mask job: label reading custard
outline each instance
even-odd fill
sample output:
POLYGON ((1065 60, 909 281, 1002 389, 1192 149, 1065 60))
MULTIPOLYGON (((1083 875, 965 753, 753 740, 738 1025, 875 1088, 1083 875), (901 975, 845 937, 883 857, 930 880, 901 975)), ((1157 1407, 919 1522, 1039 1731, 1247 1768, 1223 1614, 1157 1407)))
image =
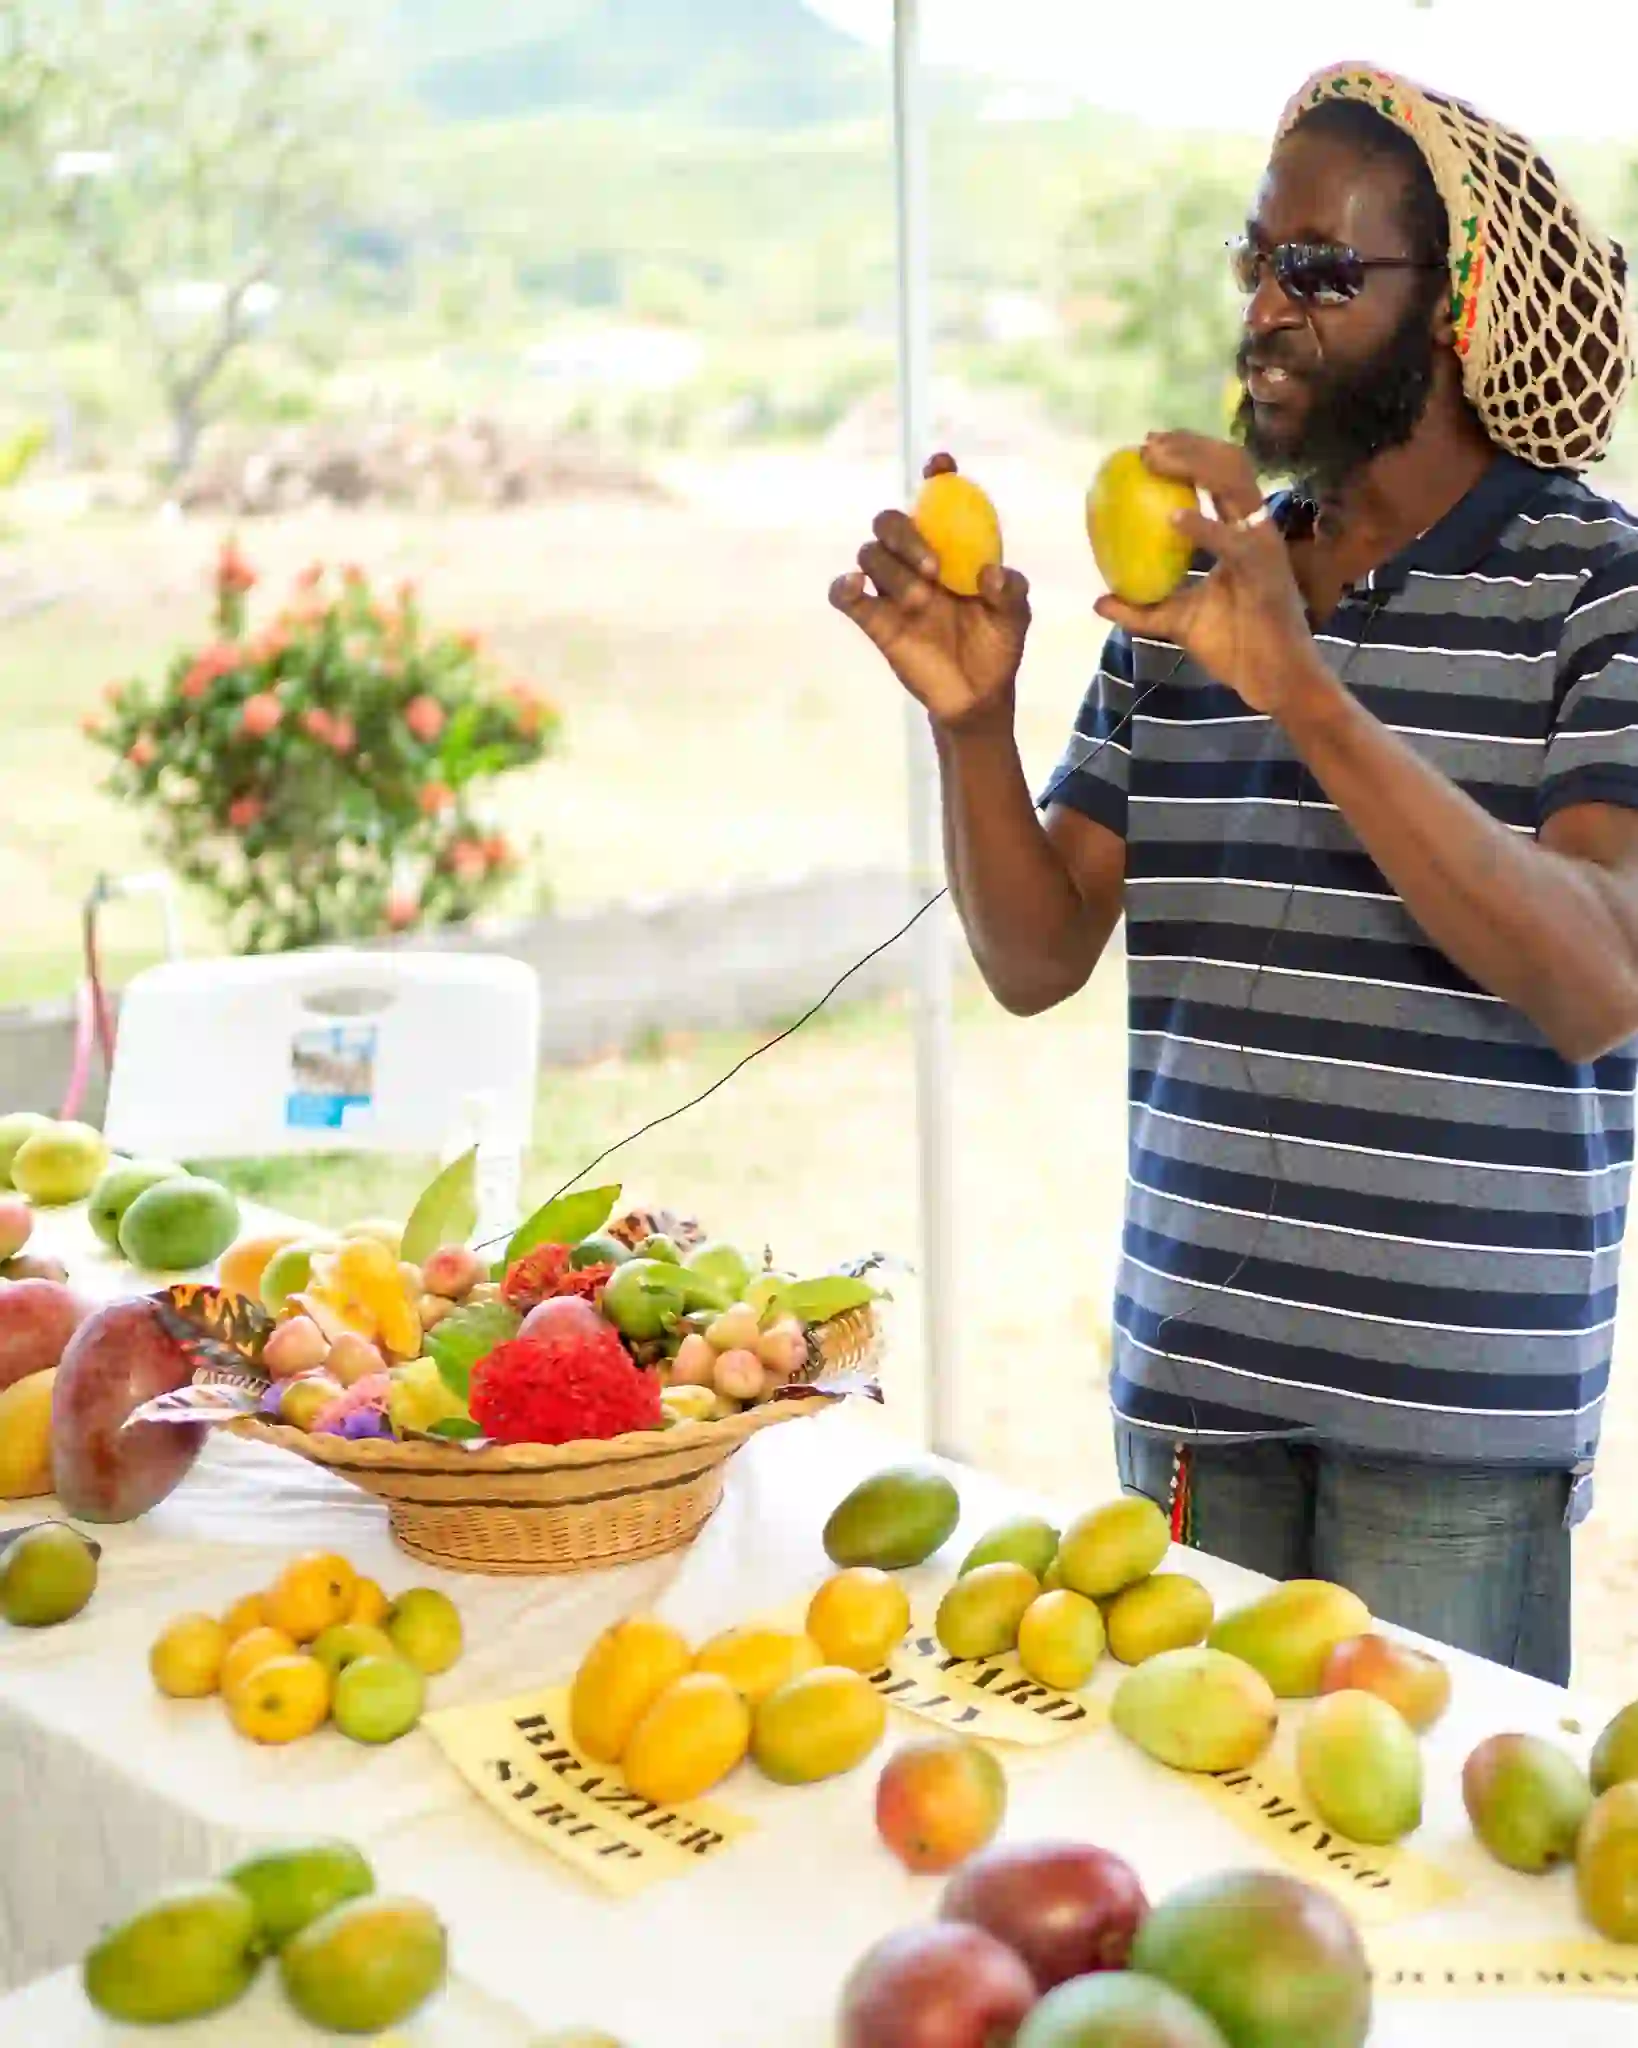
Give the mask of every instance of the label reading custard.
MULTIPOLYGON (((937 1641, 928 1615, 918 1614, 914 1626, 881 1668, 867 1674, 870 1683, 893 1707, 940 1726, 978 1739, 1021 1747, 1043 1747, 1102 1726, 1109 1718, 1105 1702, 1084 1695, 1070 1694, 1037 1683, 1025 1672, 1015 1651, 980 1660, 956 1658, 937 1641)), ((801 1632, 806 1624, 807 1602, 792 1603, 764 1620, 766 1627, 801 1632)))
POLYGON ((445 1710, 425 1717, 423 1725, 471 1787, 511 1825, 607 1892, 630 1897, 656 1882, 685 1874, 725 1849, 755 1824, 712 1803, 694 1802, 672 1809, 634 1793, 616 1768, 585 1759, 569 1739, 568 1688, 560 1687, 485 1706, 445 1710))

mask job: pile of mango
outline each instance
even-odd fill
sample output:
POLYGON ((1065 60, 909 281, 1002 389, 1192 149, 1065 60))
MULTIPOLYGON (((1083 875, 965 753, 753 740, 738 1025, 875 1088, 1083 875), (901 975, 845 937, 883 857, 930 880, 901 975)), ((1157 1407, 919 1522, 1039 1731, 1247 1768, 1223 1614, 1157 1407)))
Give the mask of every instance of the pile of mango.
MULTIPOLYGON (((1043 1518, 1019 1516, 991 1528, 970 1548, 938 1604, 934 1633, 952 1657, 984 1661, 1012 1655, 1035 1682, 1071 1694, 1092 1682, 1106 1652, 1125 1668, 1109 1701, 1114 1729, 1152 1758, 1182 1772, 1215 1773, 1248 1768, 1264 1755, 1278 1731, 1282 1701, 1310 1701, 1296 1733, 1296 1767, 1304 1796, 1327 1826, 1356 1843, 1381 1846, 1400 1841, 1422 1824, 1425 1770, 1420 1738, 1442 1718, 1453 1696, 1450 1672, 1438 1658, 1375 1628, 1366 1604, 1342 1585, 1310 1579, 1291 1580, 1220 1616, 1206 1587, 1189 1575, 1159 1570, 1171 1545, 1169 1523, 1152 1501, 1125 1496, 1077 1516, 1060 1531, 1043 1518)), ((1478 1745, 1463 1768, 1463 1797, 1475 1834, 1492 1856, 1511 1869, 1537 1874, 1573 1862, 1583 1916, 1606 1939, 1638 1942, 1638 1701, 1601 1732, 1586 1769, 1562 1746, 1535 1735, 1503 1732, 1478 1745)), ((948 1477, 931 1466, 893 1466, 863 1481, 834 1509, 823 1530, 827 1555, 853 1571, 896 1572, 931 1560, 957 1530, 961 1503, 948 1477)))

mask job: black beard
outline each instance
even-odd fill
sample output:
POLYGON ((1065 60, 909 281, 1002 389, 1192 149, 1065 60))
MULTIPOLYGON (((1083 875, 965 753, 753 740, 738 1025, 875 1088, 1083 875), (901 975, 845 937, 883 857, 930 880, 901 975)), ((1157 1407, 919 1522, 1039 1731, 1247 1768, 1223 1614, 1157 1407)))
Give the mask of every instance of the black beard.
MULTIPOLYGON (((1436 348, 1425 307, 1415 304, 1374 356, 1355 367, 1322 369, 1308 378, 1309 404, 1295 445, 1285 445, 1261 429, 1249 395, 1243 396, 1233 423, 1233 436, 1242 443, 1260 472, 1290 477, 1319 499, 1336 493, 1378 455, 1408 442, 1425 412, 1433 386, 1436 348)), ((1247 372, 1248 344, 1242 344, 1238 364, 1242 380, 1247 372)))

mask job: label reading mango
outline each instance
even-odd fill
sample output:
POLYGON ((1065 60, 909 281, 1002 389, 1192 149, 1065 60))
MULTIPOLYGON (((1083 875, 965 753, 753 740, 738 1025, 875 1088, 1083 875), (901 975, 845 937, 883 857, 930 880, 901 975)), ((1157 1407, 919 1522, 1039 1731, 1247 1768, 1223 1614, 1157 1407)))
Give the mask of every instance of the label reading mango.
POLYGON ((634 1896, 656 1882, 686 1874, 720 1853, 755 1825, 751 1820, 704 1801, 672 1808, 644 1799, 627 1786, 618 1769, 585 1759, 569 1741, 569 1688, 559 1687, 488 1705, 440 1711, 425 1717, 422 1724, 471 1787, 515 1828, 603 1890, 621 1897, 634 1896))
POLYGON ((1375 1991, 1383 1997, 1411 1999, 1534 1998, 1609 1999, 1638 2002, 1638 1951, 1593 1940, 1462 1942, 1425 1942, 1377 1937, 1368 1944, 1375 1991))
MULTIPOLYGON (((1014 1652, 987 1659, 959 1659, 948 1653, 933 1634, 930 1616, 920 1616, 881 1669, 868 1674, 870 1682, 892 1706, 942 1727, 982 1740, 1022 1747, 1041 1747, 1093 1730, 1107 1722, 1107 1706, 1100 1700, 1054 1690, 1031 1680, 1014 1652)), ((800 1631, 805 1624, 806 1602, 792 1604, 766 1620, 769 1627, 800 1631)))
POLYGON ((1457 1878, 1401 1846, 1371 1847, 1352 1842, 1325 1824, 1285 1773, 1264 1761, 1250 1768, 1211 1774, 1193 1774, 1192 1782, 1247 1833, 1297 1873, 1345 1902, 1356 1919, 1368 1923, 1380 1923, 1424 1912, 1462 1897, 1465 1888, 1457 1878))

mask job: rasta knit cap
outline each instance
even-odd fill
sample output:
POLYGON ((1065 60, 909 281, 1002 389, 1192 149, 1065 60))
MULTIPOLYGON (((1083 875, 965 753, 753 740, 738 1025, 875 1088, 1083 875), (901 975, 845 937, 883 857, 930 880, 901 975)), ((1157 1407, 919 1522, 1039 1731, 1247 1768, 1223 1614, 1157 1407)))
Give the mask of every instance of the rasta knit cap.
POLYGON ((1314 108, 1333 100, 1358 101, 1410 135, 1428 165, 1450 225, 1450 306, 1465 395, 1494 443, 1540 468, 1582 468, 1604 455, 1635 369, 1626 257, 1619 244, 1597 233, 1531 142, 1462 102, 1366 64, 1343 64, 1316 73, 1288 103, 1279 121, 1276 144, 1314 108))

